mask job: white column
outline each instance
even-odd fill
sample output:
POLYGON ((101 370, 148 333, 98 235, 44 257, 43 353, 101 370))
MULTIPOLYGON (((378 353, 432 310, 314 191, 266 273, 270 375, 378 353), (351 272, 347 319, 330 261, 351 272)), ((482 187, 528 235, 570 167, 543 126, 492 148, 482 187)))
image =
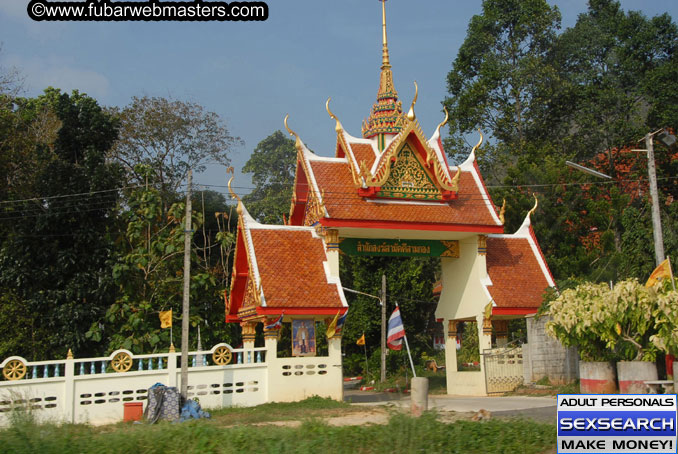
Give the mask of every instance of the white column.
POLYGON ((339 235, 338 230, 332 229, 326 230, 324 239, 326 246, 326 253, 330 276, 339 278, 339 235))
POLYGON ((64 365, 64 378, 65 376, 64 385, 64 420, 75 424, 74 415, 75 417, 75 406, 76 404, 74 396, 75 395, 74 390, 75 383, 74 382, 74 360, 69 348, 69 354, 64 365))
POLYGON ((167 369, 168 379, 168 387, 177 387, 177 358, 178 354, 175 352, 170 352, 168 356, 168 365, 167 369))
POLYGON ((343 401, 343 379, 342 356, 341 343, 342 339, 340 336, 336 336, 328 339, 328 346, 329 366, 331 369, 328 373, 335 377, 335 371, 337 379, 330 384, 333 390, 332 395, 333 398, 339 401, 343 401))

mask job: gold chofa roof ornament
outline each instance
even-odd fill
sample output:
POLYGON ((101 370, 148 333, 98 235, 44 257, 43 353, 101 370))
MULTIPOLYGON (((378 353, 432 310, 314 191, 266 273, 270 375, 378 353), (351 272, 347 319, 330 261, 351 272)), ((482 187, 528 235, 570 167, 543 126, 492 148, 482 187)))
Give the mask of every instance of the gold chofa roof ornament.
POLYGON ((396 134, 400 132, 403 127, 404 120, 402 106, 402 102, 398 99, 398 94, 394 87, 388 48, 386 27, 385 0, 380 0, 382 4, 382 61, 379 90, 377 96, 377 101, 372 107, 369 117, 363 121, 362 130, 362 134, 364 138, 371 138, 378 135, 385 134, 396 134))

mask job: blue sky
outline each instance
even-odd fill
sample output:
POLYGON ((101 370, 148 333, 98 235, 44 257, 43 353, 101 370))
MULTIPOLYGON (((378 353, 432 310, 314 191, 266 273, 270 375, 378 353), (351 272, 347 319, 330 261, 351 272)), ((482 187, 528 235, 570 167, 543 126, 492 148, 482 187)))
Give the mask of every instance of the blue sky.
MULTIPOLYGON (((232 153, 233 166, 240 169, 256 145, 277 129, 283 129, 284 114, 290 113, 290 125, 311 149, 322 155, 333 155, 335 142, 334 123, 326 114, 324 105, 328 96, 332 97, 332 109, 349 133, 359 137, 361 121, 367 116, 376 96, 381 58, 381 4, 376 0, 345 0, 332 2, 316 0, 269 0, 269 20, 262 22, 92 22, 34 22, 26 14, 27 0, 0 0, 0 66, 15 66, 25 76, 25 96, 36 96, 49 85, 67 90, 78 89, 94 97, 103 105, 125 106, 135 96, 167 96, 199 103, 223 118, 233 134, 241 137, 246 144, 232 153)), ((471 16, 481 13, 481 0, 392 0, 387 3, 388 37, 395 82, 404 105, 408 106, 414 93, 413 80, 419 83, 419 98, 416 111, 425 133, 429 136, 442 118, 440 103, 446 95, 445 77, 465 36, 471 16)), ((624 10, 639 10, 650 16, 668 12, 675 20, 678 16, 678 3, 674 0, 621 0, 624 10)), ((564 27, 574 25, 578 14, 586 11, 587 0, 548 0, 561 10, 564 27)), ((196 176, 195 182, 210 185, 224 185, 226 180, 223 167, 211 166, 205 174, 196 176)), ((237 175, 236 185, 243 194, 251 184, 249 176, 237 175)))

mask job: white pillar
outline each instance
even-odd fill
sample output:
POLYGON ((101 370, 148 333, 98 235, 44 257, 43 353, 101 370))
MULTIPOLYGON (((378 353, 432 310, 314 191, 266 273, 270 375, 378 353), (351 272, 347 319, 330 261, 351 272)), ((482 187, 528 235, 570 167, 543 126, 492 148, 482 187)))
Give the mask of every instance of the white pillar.
POLYGON ((338 230, 332 229, 325 230, 324 240, 326 245, 326 253, 330 276, 339 278, 339 241, 338 230))
POLYGON ((342 356, 341 343, 342 339, 339 335, 328 339, 328 352, 330 368, 333 369, 328 373, 337 377, 336 381, 333 381, 330 386, 333 388, 332 397, 339 401, 343 401, 343 379, 342 356))
POLYGON ((64 376, 65 380, 64 383, 65 388, 64 397, 64 420, 71 423, 75 423, 75 406, 76 404, 74 396, 74 361, 70 348, 66 361, 64 365, 64 376))

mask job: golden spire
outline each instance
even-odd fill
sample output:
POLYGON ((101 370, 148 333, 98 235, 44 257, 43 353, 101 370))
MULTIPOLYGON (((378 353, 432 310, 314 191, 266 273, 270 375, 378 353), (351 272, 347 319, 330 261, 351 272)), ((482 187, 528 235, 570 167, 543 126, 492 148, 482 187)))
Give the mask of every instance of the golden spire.
POLYGON ((404 119, 402 109, 402 103, 398 98, 398 94, 394 87, 393 78, 389 56, 388 48, 386 27, 385 0, 380 0, 382 3, 382 60, 379 89, 377 96, 377 101, 372 108, 369 117, 363 122, 362 129, 363 137, 368 138, 379 136, 379 148, 383 151, 384 141, 384 134, 397 134, 402 130, 404 119))
POLYGON ((379 0, 382 4, 382 42, 383 46, 382 51, 382 64, 381 69, 383 70, 391 67, 389 57, 387 38, 386 15, 385 8, 385 4, 386 0, 379 0))

